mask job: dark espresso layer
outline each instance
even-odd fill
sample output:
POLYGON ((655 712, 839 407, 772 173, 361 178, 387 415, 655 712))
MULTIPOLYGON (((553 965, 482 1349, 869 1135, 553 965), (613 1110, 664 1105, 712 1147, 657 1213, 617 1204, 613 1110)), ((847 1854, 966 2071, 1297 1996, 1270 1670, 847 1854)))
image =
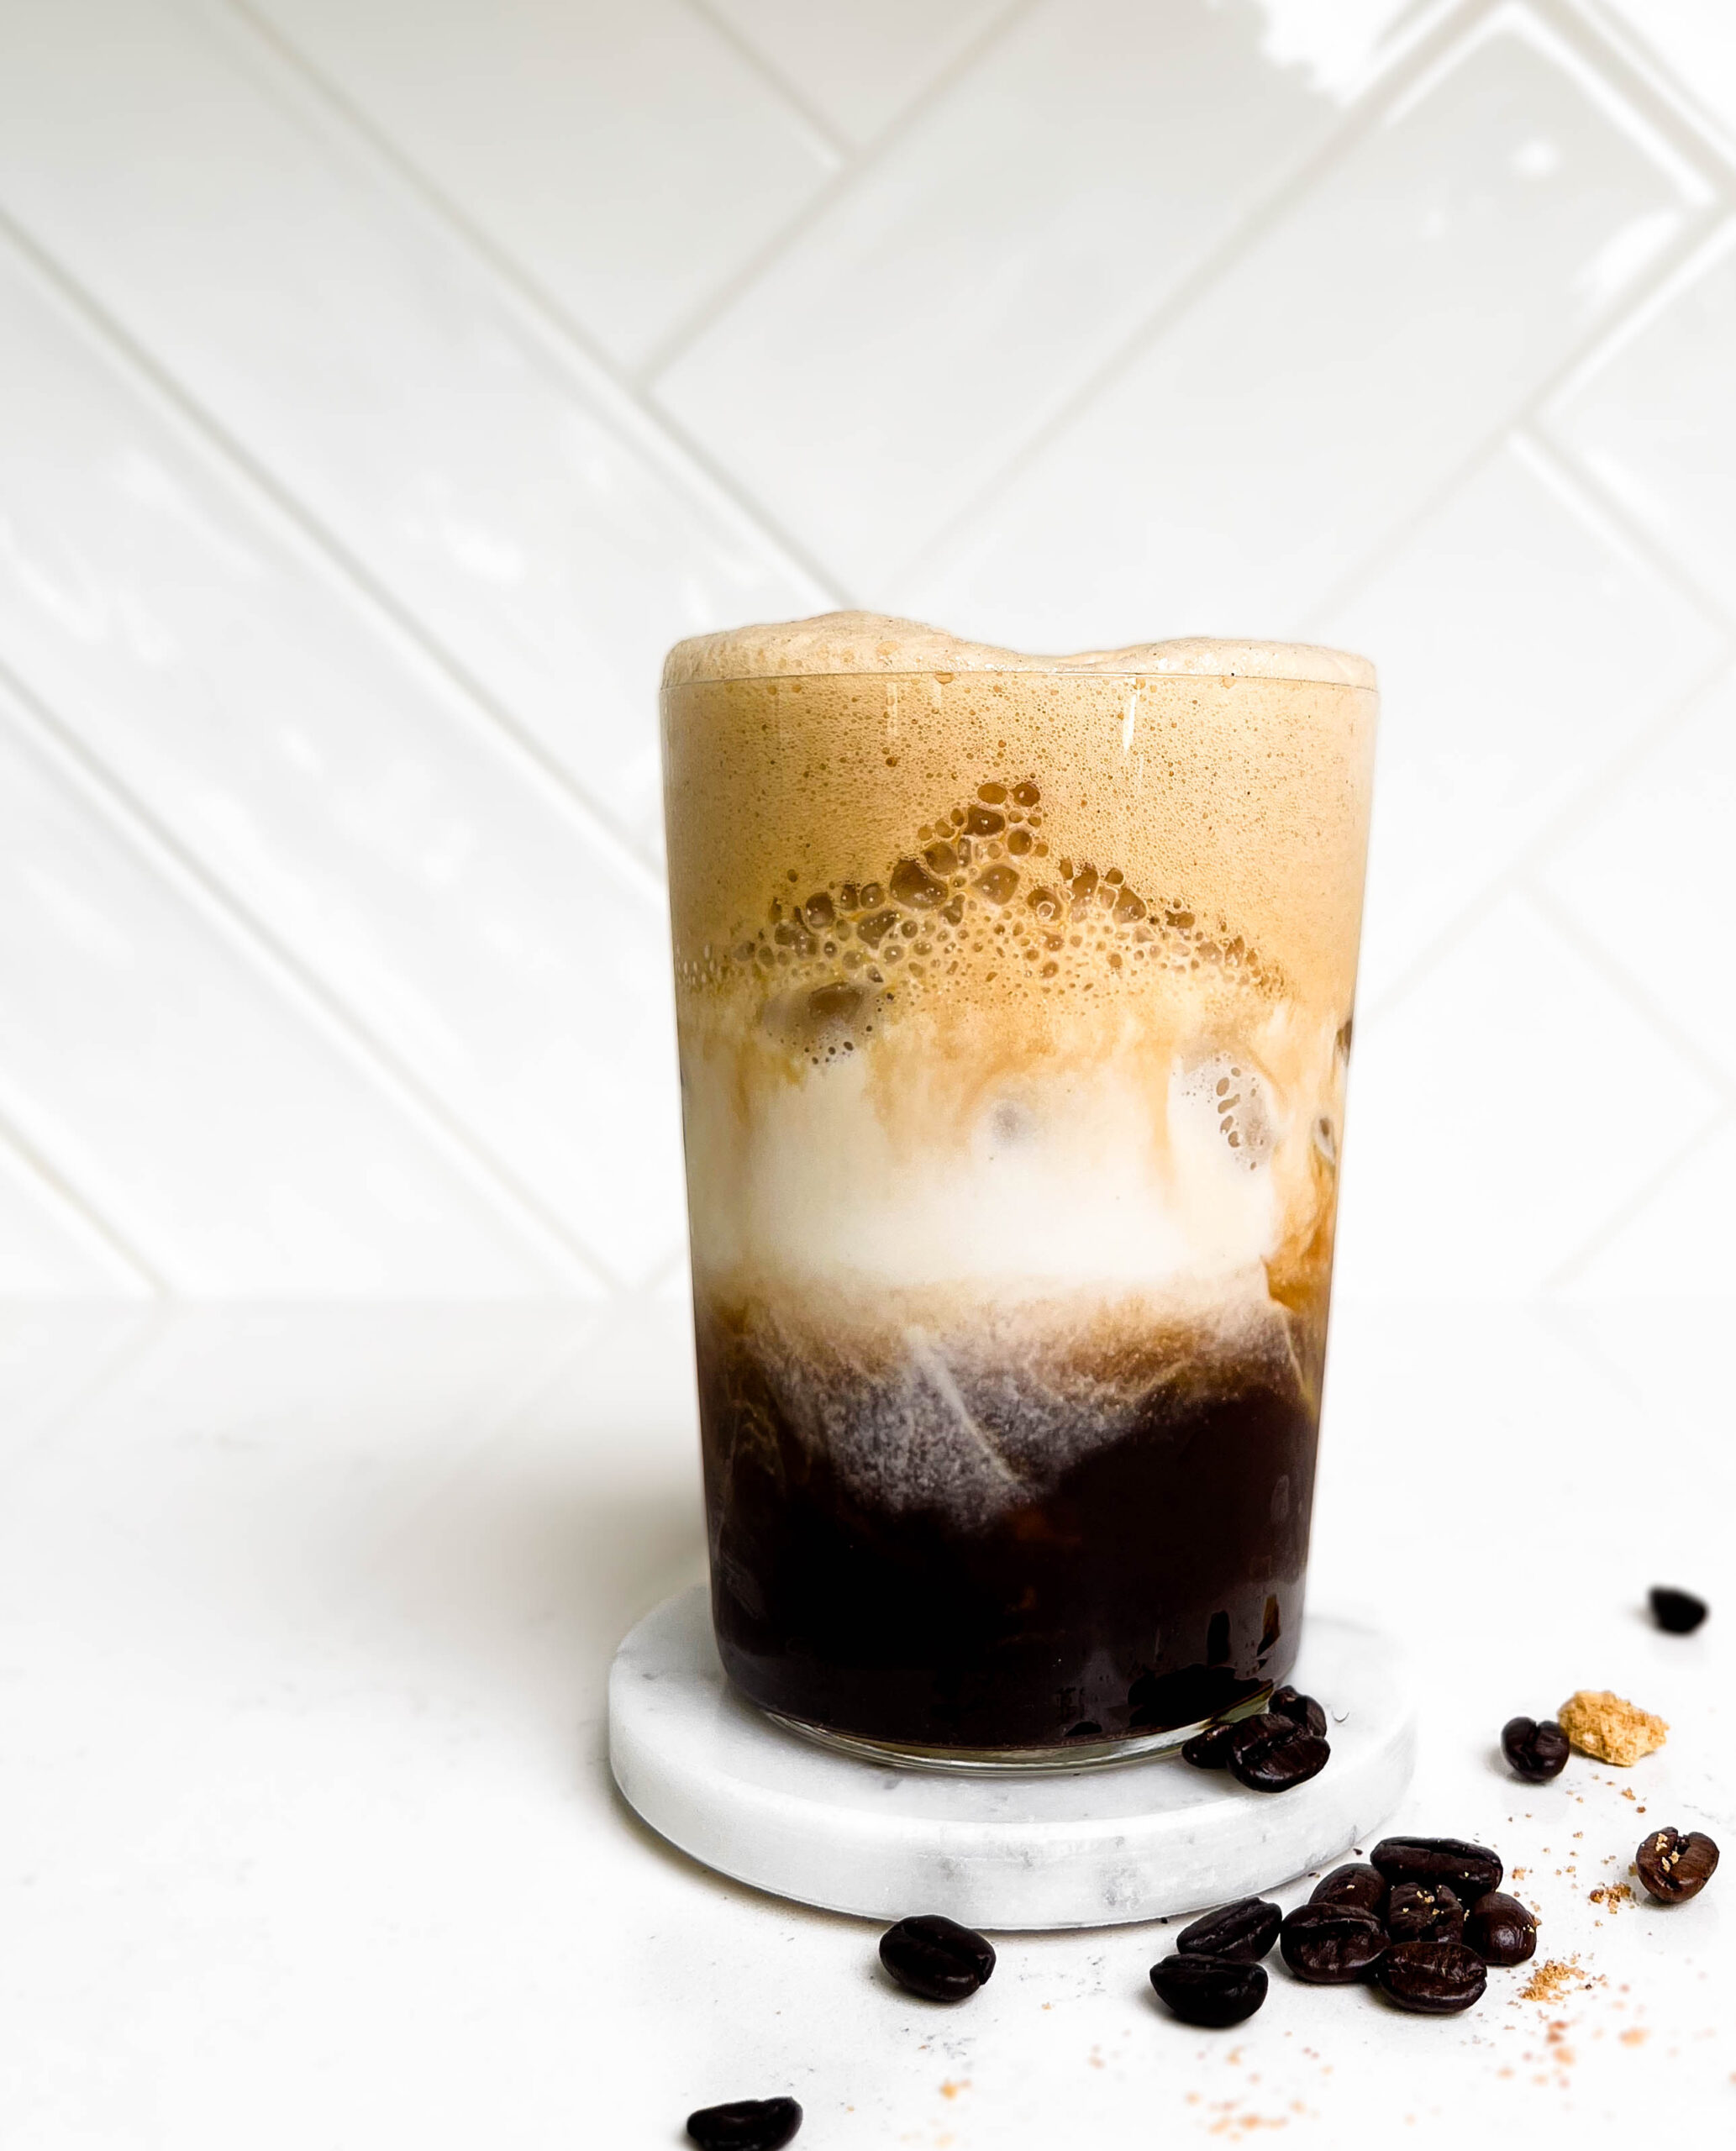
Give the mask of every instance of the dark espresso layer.
POLYGON ((716 1631, 726 1670, 754 1702, 823 1728, 892 1744, 971 1750, 1082 1745, 1189 1726, 1228 1708, 1288 1673, 1298 1643, 1317 1433, 1315 1406, 1272 1365, 1219 1367, 1210 1382, 1155 1383, 1098 1423, 1089 1369, 1081 1371, 1073 1426, 1057 1430, 1055 1392, 1030 1397, 1025 1441, 1017 1383, 999 1385, 995 1414, 1009 1455, 1028 1459, 1046 1448, 1075 1459, 1053 1477, 1019 1465, 995 1501, 965 1517, 955 1503, 888 1502, 849 1460, 856 1434, 883 1449, 905 1394, 772 1357, 747 1328, 700 1310, 698 1356, 716 1631))

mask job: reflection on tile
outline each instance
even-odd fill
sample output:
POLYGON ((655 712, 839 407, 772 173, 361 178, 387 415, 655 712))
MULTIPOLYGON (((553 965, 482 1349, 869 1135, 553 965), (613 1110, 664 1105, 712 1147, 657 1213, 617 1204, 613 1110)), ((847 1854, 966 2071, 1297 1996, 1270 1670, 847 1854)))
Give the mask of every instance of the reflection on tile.
POLYGON ((1353 147, 1314 190, 974 518, 947 557, 894 583, 907 607, 989 635, 1056 648, 1115 642, 1158 631, 1284 633, 1304 620, 1539 383, 1702 208, 1706 189, 1604 94, 1591 94, 1520 15, 1505 13, 1353 147))
POLYGON ((677 0, 494 0, 487 8, 454 0, 250 0, 253 6, 497 247, 618 359, 635 363, 802 207, 833 168, 834 155, 725 39, 677 0))
POLYGON ((585 788, 654 853, 660 839, 654 691, 663 650, 681 634, 819 608, 822 595, 739 515, 680 471, 640 412, 550 355, 463 249, 413 212, 293 90, 291 70, 259 62, 259 39, 201 37, 189 17, 142 0, 60 0, 10 38, 0 82, 0 202, 210 415, 295 495, 585 788))
POLYGON ((1222 8, 1192 0, 1159 10, 1139 0, 1081 0, 1028 14, 852 188, 796 239, 658 382, 657 398, 828 562, 867 590, 934 535, 1257 202, 1330 133, 1339 108, 1298 68, 1276 69, 1261 55, 1264 12, 1248 0, 1222 8))
POLYGON ((1692 1039, 1736 1082, 1736 1000, 1730 990, 1732 830, 1736 828, 1736 683, 1727 681, 1681 725, 1671 728, 1628 775, 1618 797, 1554 854, 1540 873, 1544 885, 1692 1039))
POLYGON ((1736 613, 1736 427, 1729 417, 1733 356, 1736 350, 1736 226, 1690 267, 1659 307, 1576 381, 1570 382, 1545 421, 1548 432, 1583 461, 1625 508, 1715 595, 1736 613))
POLYGON ((1574 1302, 1637 1296, 1675 1303, 1736 1301, 1736 1240, 1729 1223, 1736 1215, 1736 1123, 1728 1118, 1691 1149, 1636 1211, 1558 1288, 1560 1296, 1574 1302))
POLYGON ((1481 469, 1413 532, 1349 603, 1309 624, 1319 640, 1370 652, 1381 671, 1382 717, 1360 997, 1366 1008, 1626 744, 1684 693, 1723 646, 1717 629, 1597 521, 1542 460, 1512 445, 1481 469))
POLYGON ((716 13, 728 20, 841 132, 860 144, 882 131, 938 75, 1008 8, 1013 0, 834 0, 817 7, 812 0, 711 0, 716 13))
POLYGON ((424 665, 354 604, 255 498, 202 453, 16 264, 0 261, 0 341, 11 408, 29 420, 0 430, 0 656, 397 1058, 618 1278, 644 1274, 679 1243, 681 1210, 668 951, 659 892, 572 818, 424 665), (630 1128, 639 1141, 610 1141, 600 1130, 630 1128))
POLYGON ((152 1288, 148 1277, 123 1255, 66 1196, 0 1138, 0 1301, 21 1298, 149 1297, 152 1288))
POLYGON ((205 924, 125 847, 69 798, 14 736, 0 728, 0 993, 9 1012, 0 1104, 36 1148, 181 1292, 214 1295, 513 1295, 570 1286, 571 1275, 544 1260, 423 1139, 396 1106, 280 1000, 245 953, 205 924))
POLYGON ((1717 1094, 1527 902, 1507 898, 1432 968, 1425 985, 1359 1028, 1349 1119, 1338 1281, 1352 1297, 1393 1298, 1426 1293, 1456 1300, 1534 1291, 1648 1183, 1718 1107, 1717 1094))

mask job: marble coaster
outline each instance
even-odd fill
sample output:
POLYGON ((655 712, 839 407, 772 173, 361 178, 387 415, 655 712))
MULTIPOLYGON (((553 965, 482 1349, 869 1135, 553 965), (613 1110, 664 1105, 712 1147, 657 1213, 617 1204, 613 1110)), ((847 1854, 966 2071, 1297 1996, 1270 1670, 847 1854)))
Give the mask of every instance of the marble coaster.
POLYGON ((888 1920, 928 1911, 989 1929, 1049 1929, 1134 1922, 1210 1906, 1275 1886, 1371 1843, 1409 1784, 1416 1732, 1396 1650, 1380 1633, 1311 1612, 1293 1683, 1327 1707, 1333 1759, 1316 1779, 1285 1794, 1265 1795, 1169 1756, 1065 1775, 965 1776, 888 1768, 829 1751, 777 1726, 738 1698, 727 1684, 713 1643, 706 1591, 697 1586, 649 1614, 620 1644, 609 1679, 609 1740, 613 1773, 625 1798, 654 1829, 702 1864, 771 1892, 826 1908, 888 1920))

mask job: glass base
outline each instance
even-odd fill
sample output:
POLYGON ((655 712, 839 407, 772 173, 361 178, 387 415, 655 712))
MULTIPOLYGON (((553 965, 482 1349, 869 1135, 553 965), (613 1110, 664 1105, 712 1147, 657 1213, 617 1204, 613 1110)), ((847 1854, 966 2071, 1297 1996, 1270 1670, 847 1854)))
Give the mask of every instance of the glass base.
POLYGON ((1030 1748, 959 1749, 879 1741, 823 1727, 756 1705, 766 1718, 822 1747, 860 1760, 907 1770, 973 1775, 1057 1775, 1113 1767, 1176 1752, 1187 1740, 1218 1724, 1233 1722, 1264 1711, 1273 1691, 1271 1683, 1217 1717, 1173 1729, 1100 1740, 1030 1748))

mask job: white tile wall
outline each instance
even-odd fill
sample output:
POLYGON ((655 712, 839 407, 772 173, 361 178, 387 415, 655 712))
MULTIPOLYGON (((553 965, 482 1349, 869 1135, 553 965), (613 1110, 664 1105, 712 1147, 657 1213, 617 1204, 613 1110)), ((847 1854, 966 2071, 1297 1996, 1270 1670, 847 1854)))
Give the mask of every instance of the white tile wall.
POLYGON ((1344 1232, 1346 1289, 1591 1296, 1728 1290, 1736 1113, 1727 839, 1736 786, 1736 10, 1704 0, 0 0, 0 1296, 604 1295, 678 1277, 682 1228, 656 813, 654 682, 661 648, 694 629, 858 601, 1034 644, 1225 628, 1346 640, 1382 663, 1387 691, 1344 1232))

